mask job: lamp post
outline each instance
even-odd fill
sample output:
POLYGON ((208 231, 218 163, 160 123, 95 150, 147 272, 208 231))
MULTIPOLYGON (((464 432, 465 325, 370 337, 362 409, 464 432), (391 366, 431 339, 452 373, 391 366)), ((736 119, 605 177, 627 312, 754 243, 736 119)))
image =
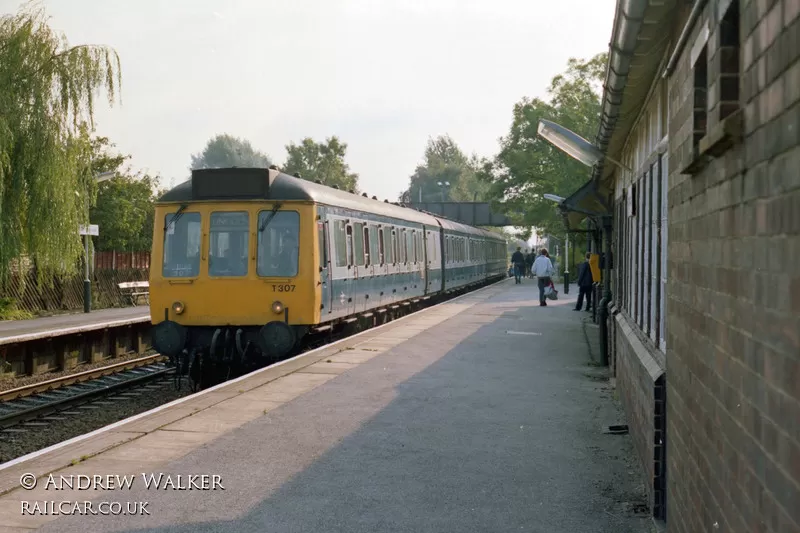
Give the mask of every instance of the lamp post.
MULTIPOLYGON (((90 254, 89 249, 91 224, 87 224, 87 228, 84 228, 85 264, 84 295, 84 313, 91 313, 91 290, 90 267, 90 254)), ((108 179, 114 176, 115 172, 105 172, 94 175, 94 180, 99 183, 108 179)), ((89 198, 88 193, 86 198, 87 216, 87 220, 88 222, 90 207, 89 198)))
POLYGON ((436 184, 440 187, 441 197, 441 202, 444 203, 445 199, 445 188, 450 186, 450 185, 449 181, 442 182, 440 181, 436 184))

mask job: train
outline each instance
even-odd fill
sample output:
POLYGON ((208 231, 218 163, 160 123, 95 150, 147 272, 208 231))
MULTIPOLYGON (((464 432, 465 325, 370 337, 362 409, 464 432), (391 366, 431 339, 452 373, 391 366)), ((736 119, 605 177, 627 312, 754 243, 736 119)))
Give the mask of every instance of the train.
POLYGON ((172 360, 180 373, 205 386, 249 369, 281 360, 292 354, 308 335, 381 324, 396 316, 406 306, 477 287, 507 276, 507 244, 502 235, 397 204, 379 200, 289 175, 273 168, 230 168, 193 170, 190 179, 167 191, 156 201, 150 279, 151 342, 154 348, 172 360))

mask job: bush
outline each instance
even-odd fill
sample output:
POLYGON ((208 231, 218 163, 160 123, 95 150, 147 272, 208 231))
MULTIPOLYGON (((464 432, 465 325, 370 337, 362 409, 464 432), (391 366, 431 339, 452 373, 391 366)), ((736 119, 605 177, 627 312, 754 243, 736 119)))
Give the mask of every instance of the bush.
POLYGON ((19 310, 14 299, 6 297, 0 297, 0 320, 22 320, 34 318, 34 315, 27 311, 19 310))

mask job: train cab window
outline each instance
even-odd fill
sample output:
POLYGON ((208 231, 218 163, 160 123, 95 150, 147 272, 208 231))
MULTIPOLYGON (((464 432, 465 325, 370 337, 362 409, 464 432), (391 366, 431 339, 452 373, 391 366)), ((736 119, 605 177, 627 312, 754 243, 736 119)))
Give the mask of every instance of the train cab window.
POLYGON ((339 267, 345 267, 348 265, 347 260, 347 241, 345 227, 345 222, 342 220, 336 220, 334 223, 334 235, 336 266, 339 267))
POLYGON ((364 223, 355 223, 353 226, 352 236, 353 242, 353 248, 354 264, 358 266, 364 266, 365 264, 364 228, 364 223))
POLYGON ((249 263, 249 238, 250 234, 249 221, 249 213, 243 212, 213 212, 210 217, 209 238, 208 271, 209 276, 228 277, 239 277, 247 275, 249 263))
POLYGON ((384 236, 384 229, 382 228, 378 230, 378 250, 380 261, 380 265, 384 265, 387 261, 386 256, 386 252, 384 236))
POLYGON ((201 217, 199 213, 191 212, 184 212, 176 217, 174 212, 166 214, 165 219, 164 251, 162 273, 164 278, 183 277, 195 277, 199 275, 200 261, 201 217))
POLYGON ((300 217, 298 211, 277 211, 267 210, 259 212, 257 229, 257 275, 263 277, 293 277, 298 275, 299 255, 299 233, 300 217))
POLYGON ((371 265, 382 264, 382 246, 379 251, 378 232, 377 227, 370 225, 365 233, 365 238, 368 232, 369 254, 369 264, 371 265))

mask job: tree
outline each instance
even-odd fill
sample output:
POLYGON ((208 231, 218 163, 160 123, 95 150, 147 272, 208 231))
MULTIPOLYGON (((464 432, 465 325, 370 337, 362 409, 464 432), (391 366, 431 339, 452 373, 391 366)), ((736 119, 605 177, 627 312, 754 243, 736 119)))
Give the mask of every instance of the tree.
POLYGON ((91 166, 89 132, 93 126, 95 91, 105 88, 111 105, 122 82, 119 59, 114 50, 103 46, 85 45, 69 47, 65 35, 56 33, 49 27, 43 9, 25 8, 16 15, 5 15, 0 18, 0 219, 0 276, 7 276, 12 262, 26 256, 34 262, 40 281, 49 273, 65 273, 76 270, 83 250, 77 233, 78 223, 88 221, 87 204, 95 189, 91 166))
POLYGON ((202 153, 191 155, 191 169, 224 168, 234 167, 253 168, 268 168, 271 164, 271 160, 267 155, 254 149, 249 141, 226 134, 219 134, 208 141, 202 153))
POLYGON ((351 172, 345 160, 347 144, 340 141, 338 137, 334 136, 326 139, 325 143, 318 143, 310 138, 305 138, 298 144, 290 143, 286 148, 288 155, 283 171, 310 181, 318 181, 324 185, 337 187, 343 190, 358 192, 358 174, 351 172))
POLYGON ((95 204, 91 211, 91 222, 100 225, 100 233, 96 241, 96 248, 101 251, 117 250, 122 251, 139 251, 151 249, 154 223, 154 203, 157 195, 158 179, 142 173, 133 173, 130 168, 122 169, 123 162, 130 157, 111 153, 109 149, 114 146, 106 137, 92 139, 93 155, 93 167, 96 172, 115 172, 115 177, 100 183, 95 204))
POLYGON ((433 139, 429 139, 425 151, 423 164, 419 165, 410 179, 409 187, 403 195, 405 200, 413 203, 419 202, 421 197, 423 202, 438 201, 481 201, 485 196, 489 189, 488 185, 478 179, 477 172, 481 161, 474 155, 468 159, 455 142, 446 134, 433 139))
POLYGON ((570 58, 565 72, 554 77, 548 90, 549 100, 525 98, 514 106, 512 123, 509 133, 500 140, 500 152, 491 160, 483 160, 480 166, 479 178, 490 185, 490 196, 494 204, 511 218, 516 226, 535 227, 545 232, 560 235, 565 231, 553 203, 543 198, 546 193, 567 197, 587 181, 589 174, 586 167, 555 148, 537 134, 539 119, 549 119, 591 140, 597 131, 601 106, 601 87, 608 55, 603 52, 586 61, 570 58))

